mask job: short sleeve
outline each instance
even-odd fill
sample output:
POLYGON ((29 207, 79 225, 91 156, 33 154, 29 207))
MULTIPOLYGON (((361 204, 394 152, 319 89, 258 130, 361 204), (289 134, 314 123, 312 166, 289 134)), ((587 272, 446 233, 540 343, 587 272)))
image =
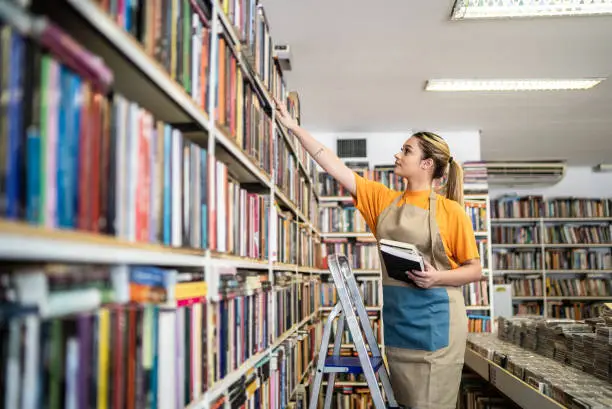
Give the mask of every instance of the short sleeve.
POLYGON ((376 224, 378 217, 386 207, 390 205, 394 198, 401 193, 388 188, 381 183, 367 179, 354 172, 356 185, 356 194, 354 197, 355 207, 360 211, 371 231, 376 235, 376 224))
POLYGON ((467 214, 463 208, 459 203, 453 201, 450 207, 449 222, 449 244, 450 250, 454 259, 457 263, 462 264, 469 260, 480 258, 472 224, 467 214))

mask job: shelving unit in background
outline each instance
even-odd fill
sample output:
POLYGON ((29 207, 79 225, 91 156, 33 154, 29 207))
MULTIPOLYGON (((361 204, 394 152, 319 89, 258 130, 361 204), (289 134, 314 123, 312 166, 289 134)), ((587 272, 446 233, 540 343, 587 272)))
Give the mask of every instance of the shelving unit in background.
POLYGON ((270 31, 263 6, 255 0, 242 0, 239 14, 233 1, 202 0, 150 1, 131 4, 132 9, 110 8, 109 2, 86 0, 32 0, 25 9, 7 1, 1 4, 2 91, 23 99, 11 99, 4 117, 9 131, 6 148, 15 154, 1 183, 0 257, 6 262, 0 293, 22 311, 8 325, 0 324, 3 339, 24 357, 23 366, 8 355, 1 360, 2 372, 12 364, 19 374, 0 386, 11 407, 40 407, 39 397, 51 406, 64 406, 64 400, 109 403, 121 407, 145 400, 153 407, 203 408, 266 395, 263 407, 286 407, 308 376, 320 337, 319 309, 320 285, 315 247, 320 240, 317 224, 316 166, 274 116, 272 96, 287 103, 299 119, 299 97, 289 93, 272 54, 270 31), (51 358, 53 371, 41 384, 50 394, 36 395, 40 365, 51 358), (95 372, 98 381, 82 385, 95 372), (81 385, 64 392, 62 385, 81 385))
POLYGON ((490 199, 487 194, 468 194, 464 196, 464 205, 468 216, 471 221, 480 257, 483 275, 481 281, 468 284, 463 287, 470 332, 495 332, 495 326, 493 321, 494 311, 493 294, 491 290, 493 287, 493 276, 491 268, 492 251, 491 242, 491 208, 490 199))
POLYGON ((534 314, 552 318, 584 318, 598 316, 603 303, 612 301, 612 201, 608 199, 564 198, 551 198, 545 199, 541 196, 516 197, 518 196, 497 198, 493 203, 495 217, 493 221, 494 258, 496 281, 510 283, 513 287, 514 312, 518 314, 534 314))

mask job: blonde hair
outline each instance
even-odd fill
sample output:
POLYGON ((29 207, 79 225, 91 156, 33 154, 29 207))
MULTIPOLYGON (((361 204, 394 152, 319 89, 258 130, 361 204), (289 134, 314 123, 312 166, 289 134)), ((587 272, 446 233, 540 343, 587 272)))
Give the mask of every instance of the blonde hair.
POLYGON ((444 189, 446 197, 457 202, 463 206, 463 168, 452 158, 449 146, 443 138, 436 134, 431 132, 418 132, 412 135, 417 138, 423 154, 423 159, 432 159, 434 163, 433 179, 440 179, 446 176, 446 183, 444 189))

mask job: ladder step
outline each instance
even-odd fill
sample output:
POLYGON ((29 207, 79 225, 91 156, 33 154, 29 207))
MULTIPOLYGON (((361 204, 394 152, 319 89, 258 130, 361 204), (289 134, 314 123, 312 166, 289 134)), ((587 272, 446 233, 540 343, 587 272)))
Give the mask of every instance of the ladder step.
MULTIPOLYGON (((327 356, 325 360, 325 367, 324 372, 339 372, 357 374, 363 373, 359 357, 347 356, 341 356, 333 355, 331 356, 327 356)), ((372 366, 375 374, 383 364, 383 357, 369 357, 372 366)))

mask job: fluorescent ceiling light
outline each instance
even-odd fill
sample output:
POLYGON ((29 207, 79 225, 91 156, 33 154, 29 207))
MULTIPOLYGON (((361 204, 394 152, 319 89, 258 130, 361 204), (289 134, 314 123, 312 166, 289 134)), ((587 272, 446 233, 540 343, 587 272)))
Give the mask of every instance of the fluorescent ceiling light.
POLYGON ((478 91, 542 91, 565 90, 583 90, 591 88, 600 83, 604 79, 486 79, 482 80, 468 79, 434 79, 427 81, 425 91, 449 91, 453 92, 478 91))
POLYGON ((598 15, 612 14, 612 0, 456 0, 451 17, 452 20, 527 17, 575 16, 598 15))

